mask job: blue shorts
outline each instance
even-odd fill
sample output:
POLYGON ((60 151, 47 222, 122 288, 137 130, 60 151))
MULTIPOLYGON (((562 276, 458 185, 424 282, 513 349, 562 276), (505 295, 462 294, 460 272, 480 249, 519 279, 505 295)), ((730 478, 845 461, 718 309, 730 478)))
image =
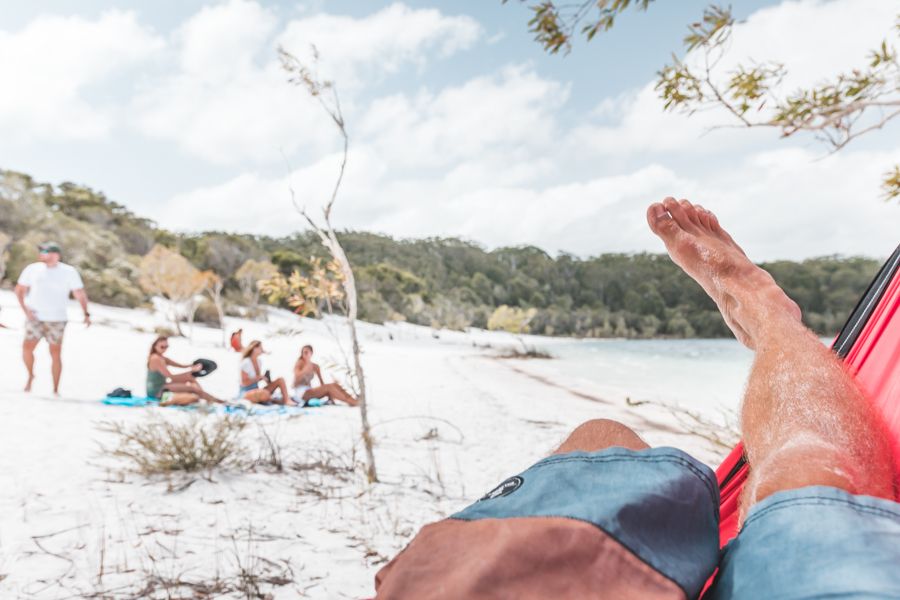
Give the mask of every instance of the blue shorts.
POLYGON ((426 526, 402 553, 379 572, 375 582, 379 598, 597 598, 674 599, 697 598, 710 577, 719 569, 705 599, 900 598, 900 505, 886 500, 853 495, 831 487, 810 487, 775 493, 752 508, 738 537, 720 552, 718 525, 719 491, 711 469, 677 448, 657 448, 635 451, 615 447, 592 453, 578 452, 551 456, 497 486, 480 500, 446 520, 426 526))

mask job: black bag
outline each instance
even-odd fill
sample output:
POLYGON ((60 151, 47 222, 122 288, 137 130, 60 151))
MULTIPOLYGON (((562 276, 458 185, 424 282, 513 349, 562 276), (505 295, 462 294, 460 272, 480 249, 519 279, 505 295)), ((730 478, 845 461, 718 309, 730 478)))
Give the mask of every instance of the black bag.
POLYGON ((132 398, 132 393, 130 390, 119 387, 113 390, 113 391, 108 393, 106 397, 117 398, 132 398))

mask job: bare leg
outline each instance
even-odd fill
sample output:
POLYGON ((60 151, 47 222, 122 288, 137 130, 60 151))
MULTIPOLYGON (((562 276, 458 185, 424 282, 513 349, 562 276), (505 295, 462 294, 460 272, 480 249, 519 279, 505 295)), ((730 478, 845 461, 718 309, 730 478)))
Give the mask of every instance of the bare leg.
POLYGON ((332 400, 340 401, 352 406, 358 406, 358 400, 351 395, 337 383, 329 383, 318 387, 307 390, 303 396, 303 400, 308 400, 312 398, 319 398, 326 397, 332 400))
POLYGON ((61 344, 49 344, 49 349, 52 365, 51 367, 53 384, 53 393, 57 396, 60 381, 62 368, 61 351, 61 344))
POLYGON ((288 392, 285 380, 282 378, 278 378, 268 384, 267 389, 271 394, 277 389, 281 391, 282 399, 282 404, 289 406, 297 406, 297 403, 292 400, 288 392))
POLYGON ((173 393, 164 401, 160 402, 160 406, 184 406, 193 404, 198 401, 198 397, 196 394, 187 392, 176 392, 178 393, 173 393))
POLYGON ((271 401, 272 397, 268 389, 262 388, 258 388, 245 392, 242 398, 254 403, 265 403, 271 401))
POLYGON ((23 343, 23 361, 26 367, 27 373, 27 381, 24 390, 26 392, 30 392, 34 378, 34 351, 39 341, 39 340, 26 339, 23 343))
POLYGON ((213 396, 206 392, 196 383, 169 383, 164 386, 164 390, 176 393, 183 393, 192 394, 207 401, 217 403, 223 403, 223 401, 213 396))
POLYGON ((714 300, 738 339, 757 352, 741 410, 741 426, 751 474, 743 497, 742 515, 754 503, 778 491, 813 485, 834 486, 853 493, 893 498, 891 456, 884 426, 840 362, 799 320, 799 310, 766 272, 753 264, 725 231, 711 212, 667 197, 663 204, 653 204, 648 210, 649 227, 664 241, 672 259, 700 284, 714 300))
POLYGON ((577 451, 591 452, 614 446, 622 447, 634 450, 641 450, 649 447, 636 433, 626 426, 616 421, 603 419, 595 419, 586 422, 577 427, 553 454, 562 454, 577 451))

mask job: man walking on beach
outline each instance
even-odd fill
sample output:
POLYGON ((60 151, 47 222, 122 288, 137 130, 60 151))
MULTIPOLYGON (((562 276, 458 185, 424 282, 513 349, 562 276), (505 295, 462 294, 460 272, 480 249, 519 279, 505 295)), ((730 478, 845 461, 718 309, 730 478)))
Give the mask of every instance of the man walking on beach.
POLYGON ((52 362, 53 392, 57 396, 62 368, 61 351, 64 331, 67 321, 67 305, 70 293, 79 301, 84 315, 84 322, 87 327, 91 324, 87 298, 81 277, 76 269, 60 260, 61 249, 56 242, 47 242, 39 246, 39 262, 30 264, 21 272, 15 288, 15 293, 27 319, 23 347, 23 358, 28 374, 25 391, 30 392, 34 376, 34 351, 41 338, 46 338, 52 362))
POLYGON ((703 597, 707 600, 900 598, 900 506, 896 499, 888 428, 838 359, 801 321, 800 310, 768 273, 752 263, 711 212, 684 200, 667 199, 647 209, 649 228, 663 241, 673 261, 698 283, 715 302, 736 338, 755 353, 741 410, 741 431, 750 473, 742 495, 739 535, 719 551, 719 489, 712 469, 676 448, 651 447, 624 424, 598 418, 578 426, 556 451, 522 473, 509 478, 472 505, 442 521, 428 525, 375 577, 378 600, 601 598, 636 600, 690 600, 698 597, 712 574, 716 577, 703 597))

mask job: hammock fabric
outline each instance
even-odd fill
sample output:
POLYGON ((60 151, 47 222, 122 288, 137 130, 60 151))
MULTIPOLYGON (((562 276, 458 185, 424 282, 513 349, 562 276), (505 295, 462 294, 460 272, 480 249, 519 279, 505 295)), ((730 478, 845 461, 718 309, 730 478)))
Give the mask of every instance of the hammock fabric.
MULTIPOLYGON (((900 245, 873 280, 831 347, 842 360, 880 413, 891 434, 895 471, 900 474, 900 245)), ((722 547, 737 534, 738 500, 749 469, 743 455, 743 447, 740 442, 726 458, 716 472, 720 490, 720 543, 722 547)))

